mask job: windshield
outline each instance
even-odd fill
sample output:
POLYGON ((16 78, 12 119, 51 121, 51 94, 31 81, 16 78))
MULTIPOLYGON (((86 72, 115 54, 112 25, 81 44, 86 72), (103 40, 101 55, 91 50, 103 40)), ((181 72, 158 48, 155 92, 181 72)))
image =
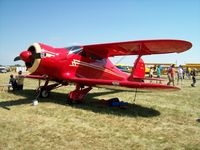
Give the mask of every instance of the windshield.
POLYGON ((69 54, 73 54, 72 53, 76 54, 80 52, 80 50, 81 52, 83 48, 80 46, 72 46, 70 47, 66 47, 67 50, 69 50, 69 54))

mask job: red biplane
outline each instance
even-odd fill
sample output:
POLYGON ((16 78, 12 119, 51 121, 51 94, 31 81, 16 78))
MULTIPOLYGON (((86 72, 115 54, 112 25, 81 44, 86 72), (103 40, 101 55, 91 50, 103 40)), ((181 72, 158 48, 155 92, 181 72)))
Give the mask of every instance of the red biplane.
POLYGON ((150 89, 148 88, 157 89, 180 89, 177 87, 160 84, 150 83, 145 82, 145 66, 144 62, 141 57, 145 55, 157 54, 174 53, 174 52, 179 53, 183 52, 191 48, 192 44, 190 42, 179 40, 144 40, 140 41, 133 41, 112 43, 98 44, 79 46, 75 46, 63 48, 56 48, 39 43, 35 43, 31 45, 28 49, 20 53, 20 55, 15 58, 14 61, 18 60, 22 60, 25 62, 27 69, 31 74, 24 77, 28 78, 41 79, 45 80, 45 84, 42 86, 40 86, 40 97, 47 97, 52 89, 54 89, 63 85, 67 86, 70 82, 75 83, 76 87, 75 90, 70 92, 68 96, 68 101, 70 102, 83 100, 87 93, 94 87, 119 87, 134 88, 150 89), (124 73, 114 66, 109 59, 109 57, 118 56, 123 56, 125 55, 138 55, 133 67, 131 74, 124 73), (56 83, 49 85, 49 81, 55 81, 56 83))

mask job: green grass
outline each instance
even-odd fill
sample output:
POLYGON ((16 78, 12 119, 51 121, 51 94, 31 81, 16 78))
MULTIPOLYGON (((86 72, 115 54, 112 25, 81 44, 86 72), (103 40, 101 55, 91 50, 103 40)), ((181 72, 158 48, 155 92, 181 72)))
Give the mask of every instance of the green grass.
MULTIPOLYGON (((71 106, 66 104, 67 93, 75 87, 63 87, 52 92, 49 98, 45 99, 39 99, 39 105, 35 106, 31 106, 33 98, 34 90, 37 86, 37 81, 28 79, 25 79, 25 90, 20 92, 10 92, 4 91, 0 93, 0 150, 15 149, 82 149, 123 149, 127 150, 132 149, 200 149, 200 123, 196 121, 200 116, 200 87, 199 80, 197 80, 197 87, 193 88, 190 86, 191 80, 185 80, 182 84, 182 90, 173 92, 149 91, 138 91, 136 100, 134 105, 133 101, 135 93, 124 91, 114 91, 106 89, 102 89, 94 88, 88 95, 84 104, 78 104, 71 106), (117 97, 121 100, 129 102, 128 109, 112 108, 102 104, 99 100, 112 98, 117 97)), ((9 74, 0 74, 0 83, 6 83, 9 78, 9 74)))

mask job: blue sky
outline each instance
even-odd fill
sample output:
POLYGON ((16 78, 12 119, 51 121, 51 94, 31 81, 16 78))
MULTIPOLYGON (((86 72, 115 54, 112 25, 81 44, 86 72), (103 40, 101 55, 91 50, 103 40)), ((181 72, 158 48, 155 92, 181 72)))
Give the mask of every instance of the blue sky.
MULTIPOLYGON (((12 59, 16 56, 23 50, 27 49, 31 43, 39 42, 54 46, 55 47, 64 47, 72 45, 102 43, 137 40, 156 39, 177 39, 190 41, 193 45, 192 49, 181 54, 174 54, 147 56, 143 57, 145 62, 172 63, 178 62, 178 64, 189 63, 200 63, 200 0, 168 0, 166 1, 158 0, 91 0, 9 0, 0 0, 0 64, 5 65, 15 64, 12 59)), ((120 63, 133 64, 136 56, 124 57, 120 63)), ((116 57, 111 59, 114 63, 118 62, 120 58, 116 57)))

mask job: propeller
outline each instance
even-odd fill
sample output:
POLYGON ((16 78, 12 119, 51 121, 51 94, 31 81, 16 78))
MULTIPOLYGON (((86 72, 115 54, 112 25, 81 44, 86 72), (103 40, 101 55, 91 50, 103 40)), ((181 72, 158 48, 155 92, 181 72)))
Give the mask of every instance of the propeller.
POLYGON ((15 61, 21 60, 20 56, 18 56, 14 58, 14 62, 15 61))
POLYGON ((20 55, 14 58, 14 61, 22 60, 26 62, 27 63, 31 62, 35 59, 40 59, 46 56, 46 53, 33 53, 29 51, 24 51, 20 53, 20 55))

